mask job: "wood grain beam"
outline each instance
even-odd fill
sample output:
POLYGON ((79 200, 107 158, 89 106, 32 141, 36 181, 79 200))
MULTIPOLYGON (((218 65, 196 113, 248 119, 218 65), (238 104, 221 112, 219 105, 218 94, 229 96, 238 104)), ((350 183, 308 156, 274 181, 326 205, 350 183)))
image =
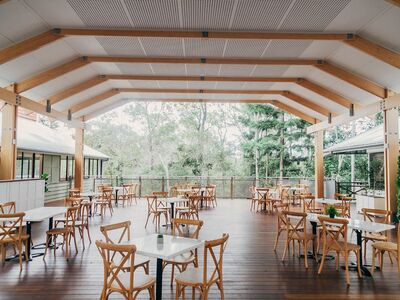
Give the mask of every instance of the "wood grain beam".
POLYGON ((53 30, 51 30, 38 35, 15 44, 4 49, 0 50, 0 65, 5 63, 18 57, 38 49, 42 47, 63 37, 62 35, 58 34, 53 30))
POLYGON ((86 61, 92 62, 115 63, 154 63, 177 64, 225 64, 248 65, 314 65, 318 63, 318 60, 308 59, 248 59, 244 58, 240 59, 230 58, 204 58, 166 57, 122 57, 100 56, 88 56, 86 61))
POLYGON ((79 121, 75 120, 68 120, 68 115, 53 109, 49 112, 46 111, 46 106, 45 106, 26 97, 17 94, 4 88, 0 88, 0 99, 10 104, 20 106, 27 109, 37 113, 43 115, 56 119, 65 123, 73 127, 82 127, 83 123, 79 121))
POLYGON ((81 92, 88 89, 105 82, 108 79, 101 75, 89 79, 83 82, 71 87, 61 91, 49 97, 48 99, 52 105, 57 103, 65 99, 81 92))
POLYGON ((317 64, 313 66, 321 70, 342 80, 347 82, 376 96, 380 98, 385 98, 388 94, 388 90, 381 86, 373 82, 368 80, 361 77, 332 64, 324 61, 322 61, 317 64))
POLYGON ((395 6, 396 6, 400 7, 400 0, 384 0, 387 2, 395 6))
POLYGON ((350 108, 352 101, 344 96, 340 95, 333 91, 308 80, 307 79, 299 78, 296 82, 298 85, 310 90, 338 104, 347 108, 350 108))
POLYGON ((235 99, 203 99, 205 98, 199 99, 190 99, 186 98, 188 99, 153 99, 139 100, 137 101, 154 102, 161 102, 182 103, 211 103, 238 104, 272 104, 275 100, 253 99, 239 99, 241 100, 235 99))
POLYGON ((352 39, 344 40, 343 42, 365 53, 389 64, 397 68, 400 68, 400 53, 390 50, 377 44, 367 40, 359 36, 356 36, 352 39))
POLYGON ((82 67, 89 63, 84 57, 80 57, 72 60, 68 62, 45 71, 24 80, 16 84, 16 89, 17 93, 21 93, 28 90, 45 83, 67 73, 82 67))
POLYGON ((289 91, 282 91, 281 94, 283 96, 304 106, 323 115, 328 116, 329 116, 330 112, 329 110, 301 96, 289 91))
POLYGON ((119 90, 120 92, 149 93, 189 93, 212 94, 250 94, 254 95, 271 94, 280 94, 282 91, 266 90, 230 90, 222 89, 218 90, 214 89, 171 89, 161 88, 163 89, 157 88, 120 88, 119 90))
POLYGON ((255 39, 278 40, 342 40, 347 38, 348 34, 338 33, 289 33, 267 32, 227 32, 205 31, 168 31, 146 30, 123 30, 113 29, 63 29, 59 29, 60 34, 67 36, 99 36, 122 37, 147 37, 170 38, 182 38, 215 39, 255 39))
POLYGON ((71 113, 75 113, 86 108, 111 97, 118 94, 120 90, 116 89, 111 89, 107 91, 99 94, 83 101, 78 103, 70 108, 71 113))
POLYGON ((273 105, 285 111, 298 117, 299 118, 304 120, 312 124, 314 124, 318 121, 317 119, 306 114, 290 106, 276 100, 273 100, 272 105, 273 105))

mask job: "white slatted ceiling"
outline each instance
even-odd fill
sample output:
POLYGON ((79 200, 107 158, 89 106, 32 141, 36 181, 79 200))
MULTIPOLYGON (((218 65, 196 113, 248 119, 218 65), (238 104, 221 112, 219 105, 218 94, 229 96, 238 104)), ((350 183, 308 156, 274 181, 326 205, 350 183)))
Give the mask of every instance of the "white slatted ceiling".
POLYGON ((255 66, 253 65, 221 65, 219 72, 220 73, 216 75, 223 76, 236 76, 240 77, 245 76, 245 77, 250 76, 255 66))
POLYGON ((155 74, 163 76, 169 75, 174 76, 174 75, 179 76, 185 76, 186 74, 185 64, 164 64, 152 63, 151 66, 155 74))
POLYGON ((122 96, 118 94, 111 97, 97 103, 91 106, 81 110, 77 112, 72 116, 75 117, 80 117, 84 115, 89 114, 100 109, 118 101, 122 98, 122 96))
POLYGON ((203 64, 186 64, 187 75, 190 76, 216 76, 218 73, 220 67, 219 65, 203 64))
POLYGON ((264 58, 292 58, 297 57, 302 54, 305 50, 313 42, 309 41, 299 41, 279 40, 271 41, 263 55, 264 58))
POLYGON ((144 51, 138 38, 114 37, 98 37, 96 38, 99 43, 110 56, 145 56, 146 54, 144 51))
POLYGON ((272 89, 272 87, 274 84, 275 83, 263 82, 262 83, 256 82, 245 82, 243 86, 242 85, 242 89, 255 90, 265 90, 272 89))
POLYGON ((132 87, 135 88, 158 88, 159 86, 157 82, 158 81, 151 80, 153 81, 137 80, 130 80, 129 82, 132 87))
POLYGON ((226 40, 226 46, 224 54, 224 57, 252 57, 257 58, 261 57, 267 48, 270 42, 269 40, 226 40))
POLYGON ((140 41, 145 51, 148 56, 168 56, 172 57, 177 56, 184 56, 184 46, 183 39, 177 38, 140 38, 140 41))

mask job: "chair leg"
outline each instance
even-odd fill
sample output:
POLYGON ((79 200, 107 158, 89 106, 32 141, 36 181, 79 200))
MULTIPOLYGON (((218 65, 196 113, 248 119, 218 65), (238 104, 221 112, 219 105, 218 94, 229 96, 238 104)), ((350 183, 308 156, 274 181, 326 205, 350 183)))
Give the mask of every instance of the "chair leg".
POLYGON ((345 266, 346 278, 346 282, 349 287, 350 284, 349 272, 348 265, 348 256, 349 254, 346 250, 345 255, 345 266))
POLYGON ((85 225, 86 229, 90 244, 92 243, 90 234, 89 229, 89 224, 85 225))
POLYGON ((145 225, 145 229, 147 227, 148 221, 150 217, 150 213, 149 215, 148 213, 145 225))
POLYGON ((364 240, 364 244, 363 247, 364 245, 363 253, 363 257, 365 263, 366 261, 366 254, 367 244, 367 240, 364 240))
POLYGON ((360 262, 360 251, 356 250, 358 251, 355 251, 355 252, 357 259, 357 265, 358 275, 361 279, 362 277, 360 262))
MULTIPOLYGON (((303 247, 305 248, 303 248, 305 260, 305 266, 307 270, 308 268, 308 260, 307 245, 307 240, 304 240, 303 243, 303 247)), ((299 253, 300 255, 300 250, 299 253)))
POLYGON ((172 264, 171 279, 170 283, 171 287, 173 286, 174 276, 175 264, 172 264))
POLYGON ((340 253, 341 252, 337 251, 336 262, 336 271, 338 271, 340 262, 340 253))
POLYGON ((372 248, 372 258, 371 269, 371 273, 373 276, 375 269, 375 262, 376 252, 373 246, 372 248))
POLYGON ((45 250, 43 257, 43 259, 44 261, 47 253, 49 240, 49 236, 47 235, 46 235, 45 250))
POLYGON ((276 238, 274 247, 274 251, 276 251, 277 246, 280 235, 282 231, 283 230, 279 229, 278 230, 276 238))
POLYGON ((284 261, 284 258, 285 260, 287 249, 288 251, 290 241, 288 237, 286 240, 284 251, 282 258, 282 261, 284 261))
POLYGON ((19 240, 18 247, 19 261, 20 267, 20 271, 22 271, 22 240, 19 240))
POLYGON ((218 281, 217 284, 218 287, 220 291, 220 294, 221 300, 224 300, 224 290, 222 281, 218 281))
POLYGON ((325 260, 326 252, 326 248, 324 245, 323 250, 322 257, 318 271, 318 276, 322 271, 325 260))
POLYGON ((380 270, 383 271, 383 261, 384 251, 380 251, 380 270))

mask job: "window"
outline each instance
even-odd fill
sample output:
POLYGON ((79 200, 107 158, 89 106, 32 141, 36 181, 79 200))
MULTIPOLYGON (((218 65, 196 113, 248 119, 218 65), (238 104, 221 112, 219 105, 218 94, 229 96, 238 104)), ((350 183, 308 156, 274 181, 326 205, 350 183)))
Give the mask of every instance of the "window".
POLYGON ((60 180, 60 156, 52 155, 43 155, 43 172, 49 174, 49 182, 59 182, 60 180))
POLYGON ((87 177, 89 176, 89 159, 85 158, 84 161, 84 176, 87 177))
POLYGON ((60 173, 60 179, 62 180, 66 180, 68 177, 67 170, 68 156, 61 156, 60 173))
POLYGON ((19 179, 34 178, 39 178, 41 174, 41 162, 42 156, 39 154, 27 152, 17 152, 16 169, 16 171, 15 178, 19 179))
POLYGON ((70 156, 68 159, 68 174, 67 178, 71 176, 72 179, 74 176, 74 171, 75 167, 74 162, 74 158, 70 156))
POLYGON ((22 156, 22 152, 18 152, 17 154, 16 169, 16 178, 18 179, 22 178, 22 162, 23 158, 22 156))
POLYGON ((42 159, 42 155, 40 154, 34 153, 33 156, 33 168, 32 166, 33 172, 33 178, 40 178, 41 176, 41 171, 42 159))

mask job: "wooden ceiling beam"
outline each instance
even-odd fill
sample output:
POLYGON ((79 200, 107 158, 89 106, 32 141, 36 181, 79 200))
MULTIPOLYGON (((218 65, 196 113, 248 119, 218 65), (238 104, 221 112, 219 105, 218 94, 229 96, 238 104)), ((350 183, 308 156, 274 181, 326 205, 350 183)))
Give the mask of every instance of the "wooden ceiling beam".
POLYGON ((231 90, 221 89, 217 90, 211 89, 182 89, 150 88, 120 88, 119 91, 123 93, 125 92, 134 93, 183 93, 216 94, 250 94, 254 95, 271 94, 280 94, 282 91, 264 90, 231 90))
POLYGON ((84 57, 80 57, 63 64, 55 67, 33 76, 22 81, 16 84, 16 92, 21 93, 31 89, 35 87, 45 83, 67 73, 82 67, 89 63, 84 57))
POLYGON ((71 113, 73 114, 88 107, 107 99, 119 93, 119 89, 110 89, 110 90, 94 96, 90 98, 78 103, 70 108, 71 113))
POLYGON ((328 116, 329 116, 330 112, 329 110, 301 96, 289 91, 283 91, 282 90, 281 95, 306 107, 323 115, 328 116))
POLYGON ((353 47, 363 52, 380 60, 397 68, 400 68, 400 53, 395 52, 365 39, 361 37, 356 35, 353 39, 343 40, 344 43, 353 47))
POLYGON ((273 100, 272 105, 273 105, 289 113, 294 115, 301 119, 302 119, 312 124, 315 124, 320 121, 319 120, 308 115, 290 106, 276 100, 273 100))
POLYGON ((63 35, 57 34, 55 30, 51 30, 38 35, 15 44, 4 49, 0 50, 0 65, 5 63, 18 57, 38 49, 42 47, 63 37, 63 35))
POLYGON ((373 82, 368 80, 361 77, 332 64, 325 61, 322 61, 317 64, 313 65, 317 68, 327 73, 336 77, 370 93, 380 98, 386 98, 389 92, 388 90, 381 86, 373 82))
POLYGON ((121 37, 142 37, 175 38, 187 38, 210 39, 249 39, 282 40, 342 40, 347 38, 349 34, 341 33, 290 33, 268 32, 227 32, 205 31, 166 31, 148 30, 98 29, 71 29, 61 28, 63 29, 58 29, 63 36, 98 36, 121 37))
POLYGON ((384 0, 387 2, 395 6, 396 6, 400 7, 400 0, 384 0))
POLYGON ((50 104, 55 104, 65 99, 81 92, 88 89, 105 82, 107 81, 107 77, 106 79, 105 76, 100 75, 89 79, 83 82, 71 87, 61 91, 49 97, 48 100, 50 100, 50 104))
POLYGON ((303 78, 299 78, 295 83, 302 87, 312 91, 338 104, 347 108, 350 108, 351 104, 353 104, 353 102, 349 99, 329 89, 303 78))
POLYGON ((43 115, 56 119, 65 123, 70 126, 75 127, 83 128, 83 123, 78 120, 68 120, 68 114, 63 113, 53 109, 49 112, 46 110, 46 106, 32 100, 26 97, 17 94, 4 88, 0 88, 0 99, 10 104, 19 106, 29 110, 37 113, 43 115))

